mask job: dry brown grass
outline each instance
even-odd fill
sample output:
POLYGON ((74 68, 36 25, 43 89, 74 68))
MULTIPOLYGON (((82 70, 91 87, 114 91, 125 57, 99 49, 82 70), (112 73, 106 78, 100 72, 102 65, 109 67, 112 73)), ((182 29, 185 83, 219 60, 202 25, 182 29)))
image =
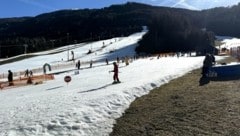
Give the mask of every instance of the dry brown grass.
POLYGON ((203 85, 199 85, 199 81, 206 79, 201 79, 201 70, 197 69, 182 77, 171 81, 171 82, 153 90, 149 94, 142 97, 133 102, 130 107, 121 118, 117 119, 117 123, 114 127, 113 132, 109 135, 114 136, 181 136, 202 135, 217 136, 222 135, 227 136, 239 136, 240 134, 240 80, 231 78, 225 79, 206 80, 203 85))

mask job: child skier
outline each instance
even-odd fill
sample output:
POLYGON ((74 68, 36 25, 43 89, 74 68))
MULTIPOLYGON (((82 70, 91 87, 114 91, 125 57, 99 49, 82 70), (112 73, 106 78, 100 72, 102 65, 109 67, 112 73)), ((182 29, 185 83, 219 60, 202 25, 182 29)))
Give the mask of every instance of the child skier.
POLYGON ((118 66, 116 62, 113 62, 114 70, 108 72, 114 72, 113 79, 114 80, 113 84, 118 83, 120 83, 118 76, 118 66))

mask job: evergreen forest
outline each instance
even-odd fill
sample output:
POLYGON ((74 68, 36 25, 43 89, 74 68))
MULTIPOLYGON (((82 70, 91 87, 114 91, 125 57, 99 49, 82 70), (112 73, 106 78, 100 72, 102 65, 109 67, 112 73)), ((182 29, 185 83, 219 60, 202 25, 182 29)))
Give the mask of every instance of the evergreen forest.
POLYGON ((175 52, 182 51, 187 52, 207 48, 214 45, 214 41, 215 35, 219 35, 240 37, 240 4, 230 7, 223 8, 223 7, 199 11, 195 11, 184 9, 173 8, 153 6, 149 5, 132 2, 120 5, 112 5, 112 6, 100 9, 63 10, 43 14, 33 17, 9 18, 4 18, 0 19, 0 58, 4 58, 26 53, 28 53, 52 49, 70 44, 93 41, 128 35, 142 30, 142 26, 148 26, 149 31, 139 43, 140 45, 135 49, 139 53, 143 52, 148 53, 175 52))

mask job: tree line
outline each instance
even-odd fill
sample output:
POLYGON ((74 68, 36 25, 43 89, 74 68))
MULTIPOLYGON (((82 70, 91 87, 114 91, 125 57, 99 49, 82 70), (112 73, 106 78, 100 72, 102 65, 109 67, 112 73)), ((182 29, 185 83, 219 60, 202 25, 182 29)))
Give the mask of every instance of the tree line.
POLYGON ((199 28, 194 25, 192 20, 181 14, 177 13, 173 14, 169 13, 167 13, 156 16, 149 25, 149 31, 143 38, 139 43, 141 45, 136 48, 136 51, 139 53, 143 52, 148 53, 154 53, 152 54, 167 52, 186 52, 195 51, 199 49, 209 48, 207 47, 210 46, 214 46, 214 33, 199 28))
POLYGON ((180 51, 187 51, 194 50, 200 47, 213 46, 214 34, 219 35, 226 35, 240 37, 240 33, 238 31, 240 19, 239 17, 240 5, 229 8, 218 8, 201 11, 194 11, 183 9, 179 9, 153 6, 131 2, 120 5, 112 5, 112 6, 100 9, 63 10, 39 15, 35 17, 12 18, 0 19, 0 46, 1 50, 0 57, 9 57, 25 53, 25 45, 27 45, 27 53, 51 49, 69 44, 82 42, 86 42, 120 36, 126 36, 135 32, 141 31, 143 25, 147 25, 149 27, 149 31, 147 35, 145 35, 139 46, 136 50, 139 52, 155 53, 159 52, 180 51))

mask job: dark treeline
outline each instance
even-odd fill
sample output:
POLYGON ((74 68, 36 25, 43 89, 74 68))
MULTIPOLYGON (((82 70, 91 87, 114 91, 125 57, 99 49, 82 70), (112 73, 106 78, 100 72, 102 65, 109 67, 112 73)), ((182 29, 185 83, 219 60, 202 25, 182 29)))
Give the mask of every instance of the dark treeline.
POLYGON ((171 51, 187 51, 212 45, 214 33, 208 32, 211 31, 218 35, 226 35, 240 37, 238 30, 240 20, 239 16, 240 6, 235 6, 231 8, 218 8, 202 11, 192 11, 190 10, 151 6, 137 3, 129 3, 121 5, 113 5, 109 7, 101 9, 63 10, 44 14, 34 17, 12 18, 0 19, 0 46, 1 50, 0 57, 14 56, 25 52, 25 45, 27 45, 27 53, 50 49, 63 46, 67 44, 92 41, 94 40, 105 39, 118 36, 126 36, 132 33, 140 31, 143 25, 147 25, 150 31, 149 32, 140 43, 140 47, 136 50, 151 53, 171 51))
POLYGON ((240 2, 238 5, 231 7, 224 8, 220 7, 221 8, 216 8, 208 10, 205 10, 201 12, 204 19, 203 25, 208 29, 206 30, 212 31, 217 35, 231 36, 236 37, 240 37, 240 15, 240 2))
POLYGON ((92 41, 101 39, 105 39, 114 37, 119 36, 125 36, 142 30, 142 24, 146 23, 145 18, 149 17, 145 10, 147 8, 142 8, 142 6, 150 8, 149 6, 138 4, 134 5, 130 4, 124 5, 114 5, 107 8, 96 10, 95 9, 91 10, 87 9, 79 10, 68 10, 58 11, 37 16, 36 17, 20 18, 0 19, 0 37, 1 57, 8 57, 24 53, 25 49, 24 45, 28 45, 27 50, 28 53, 33 52, 50 49, 63 46, 67 44, 71 44, 75 43, 92 41))
POLYGON ((157 15, 149 25, 149 33, 147 33, 139 43, 141 45, 136 48, 137 53, 138 52, 152 53, 171 52, 180 52, 199 51, 203 51, 209 48, 209 46, 213 46, 214 44, 214 33, 210 32, 206 32, 205 29, 201 29, 197 27, 193 24, 193 20, 189 19, 190 18, 182 15, 183 14, 175 13, 176 14, 168 13, 164 13, 166 14, 157 15))

